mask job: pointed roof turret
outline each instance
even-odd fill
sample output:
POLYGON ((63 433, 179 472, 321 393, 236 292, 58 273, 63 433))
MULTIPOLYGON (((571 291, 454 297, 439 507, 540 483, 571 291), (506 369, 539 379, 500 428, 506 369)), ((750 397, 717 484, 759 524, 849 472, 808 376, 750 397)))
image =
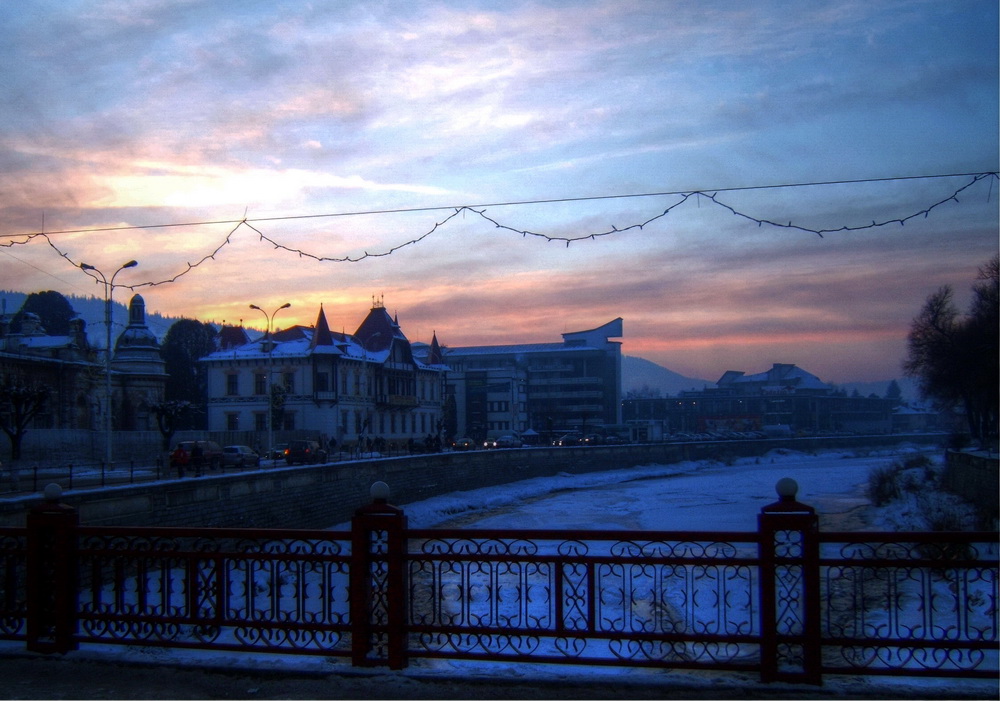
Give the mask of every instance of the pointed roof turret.
POLYGON ((370 311, 353 336, 359 342, 370 352, 380 351, 389 348, 394 338, 410 344, 382 305, 376 305, 370 311))
POLYGON ((432 336, 432 340, 426 362, 430 365, 439 365, 444 364, 442 353, 435 331, 432 336))
POLYGON ((334 346, 334 341, 325 314, 322 303, 321 305, 310 345, 310 348, 315 348, 318 346, 334 346))

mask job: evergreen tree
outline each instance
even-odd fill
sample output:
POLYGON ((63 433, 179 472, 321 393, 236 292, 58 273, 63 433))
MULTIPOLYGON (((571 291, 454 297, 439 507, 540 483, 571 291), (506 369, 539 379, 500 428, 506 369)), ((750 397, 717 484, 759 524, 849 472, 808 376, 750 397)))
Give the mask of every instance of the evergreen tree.
POLYGON ((161 353, 169 379, 165 389, 165 401, 187 402, 198 410, 188 412, 178 418, 177 429, 203 429, 207 420, 207 378, 204 370, 196 361, 216 350, 214 327, 210 324, 190 319, 181 319, 170 327, 161 345, 161 353))
POLYGON ((38 316, 45 331, 51 335, 68 335, 70 331, 70 320, 75 317, 76 313, 70 303, 60 292, 48 291, 31 293, 27 297, 12 321, 12 330, 21 331, 21 321, 26 313, 33 313, 38 316))

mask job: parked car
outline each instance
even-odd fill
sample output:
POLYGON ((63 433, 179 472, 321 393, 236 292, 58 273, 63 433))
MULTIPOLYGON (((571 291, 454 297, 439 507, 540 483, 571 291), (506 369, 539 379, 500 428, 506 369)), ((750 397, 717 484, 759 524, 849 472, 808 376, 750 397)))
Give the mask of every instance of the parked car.
POLYGON ((453 450, 460 451, 472 450, 475 449, 475 442, 471 438, 465 437, 455 439, 452 443, 453 450))
POLYGON ((579 433, 568 433, 553 441, 553 446, 575 446, 580 444, 582 437, 579 433))
POLYGON ((325 462, 327 458, 327 454, 325 450, 321 448, 318 442, 310 440, 296 440, 289 443, 284 456, 287 464, 290 465, 297 463, 306 464, 312 464, 325 462))
POLYGON ((260 455, 248 446, 242 445, 231 445, 222 448, 221 464, 224 466, 234 466, 240 468, 251 466, 259 467, 261 460, 260 455))
POLYGON ((498 448, 517 448, 521 447, 521 441, 516 436, 510 435, 502 435, 495 440, 493 447, 498 448))
POLYGON ((194 450, 196 446, 200 449, 201 466, 213 469, 218 469, 221 464, 223 451, 221 447, 213 441, 201 440, 196 441, 182 441, 178 445, 189 457, 189 465, 196 469, 200 466, 196 463, 198 458, 194 450))
POLYGON ((599 434, 588 434, 581 440, 581 444, 586 445, 599 445, 604 442, 603 437, 599 434))
POLYGON ((288 443, 276 443, 269 454, 269 459, 284 459, 286 450, 288 447, 288 443))

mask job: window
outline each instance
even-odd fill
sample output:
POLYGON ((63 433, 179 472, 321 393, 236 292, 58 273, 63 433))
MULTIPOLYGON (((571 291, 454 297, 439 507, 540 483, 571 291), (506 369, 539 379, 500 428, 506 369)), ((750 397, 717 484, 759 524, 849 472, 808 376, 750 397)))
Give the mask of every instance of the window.
POLYGON ((254 395, 267 395, 266 379, 266 375, 263 373, 256 373, 254 376, 254 395))
POLYGON ((239 415, 236 413, 226 413, 227 425, 227 430, 234 431, 239 430, 239 415))
MULTIPOLYGON (((341 385, 341 394, 346 395, 348 391, 348 383, 347 374, 348 376, 347 370, 341 369, 340 373, 341 385)), ((346 420, 345 423, 346 426, 346 420)))
POLYGON ((329 385, 329 374, 325 372, 319 372, 316 374, 315 391, 320 392, 324 392, 328 391, 329 385))
POLYGON ((284 386, 289 394, 294 394, 294 382, 295 374, 292 372, 283 373, 284 386))
POLYGON ((267 416, 266 412, 259 412, 254 414, 254 423, 256 431, 263 431, 267 430, 267 416))
POLYGON ((283 429, 288 431, 295 430, 295 412, 286 412, 283 417, 283 429))
POLYGON ((238 374, 228 374, 226 377, 226 392, 227 396, 238 396, 238 374))

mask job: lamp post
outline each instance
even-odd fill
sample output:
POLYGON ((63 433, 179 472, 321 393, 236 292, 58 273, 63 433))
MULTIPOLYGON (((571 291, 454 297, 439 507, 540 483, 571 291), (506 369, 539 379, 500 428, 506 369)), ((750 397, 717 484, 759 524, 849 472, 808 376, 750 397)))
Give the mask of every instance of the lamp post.
MULTIPOLYGON (((366 398, 365 405, 365 411, 366 415, 365 420, 370 434, 372 417, 368 416, 368 409, 369 399, 371 396, 371 403, 373 410, 376 403, 374 397, 373 386, 374 374, 369 367, 368 358, 368 344, 376 338, 382 335, 381 332, 377 332, 361 343, 363 352, 365 375, 365 394, 366 398)), ((359 435, 359 457, 361 452, 361 435, 359 435)))
POLYGON ((259 311, 264 315, 267 321, 267 325, 266 336, 270 341, 268 349, 268 365, 266 386, 267 398, 266 412, 268 436, 267 456, 271 457, 273 452, 273 399, 271 387, 272 383, 273 365, 273 352, 274 342, 272 337, 272 325, 274 317, 278 312, 291 306, 290 303, 285 303, 276 309, 269 315, 261 308, 254 304, 250 304, 249 308, 259 311))
POLYGON ((101 270, 92 265, 82 262, 78 265, 82 270, 93 277, 92 273, 98 275, 105 288, 105 316, 106 338, 105 377, 105 404, 106 444, 105 448, 106 466, 110 469, 112 462, 112 414, 111 367, 112 351, 111 347, 112 329, 111 319, 112 301, 115 277, 124 269, 132 268, 138 265, 137 261, 130 260, 119 267, 111 277, 110 282, 101 270))

